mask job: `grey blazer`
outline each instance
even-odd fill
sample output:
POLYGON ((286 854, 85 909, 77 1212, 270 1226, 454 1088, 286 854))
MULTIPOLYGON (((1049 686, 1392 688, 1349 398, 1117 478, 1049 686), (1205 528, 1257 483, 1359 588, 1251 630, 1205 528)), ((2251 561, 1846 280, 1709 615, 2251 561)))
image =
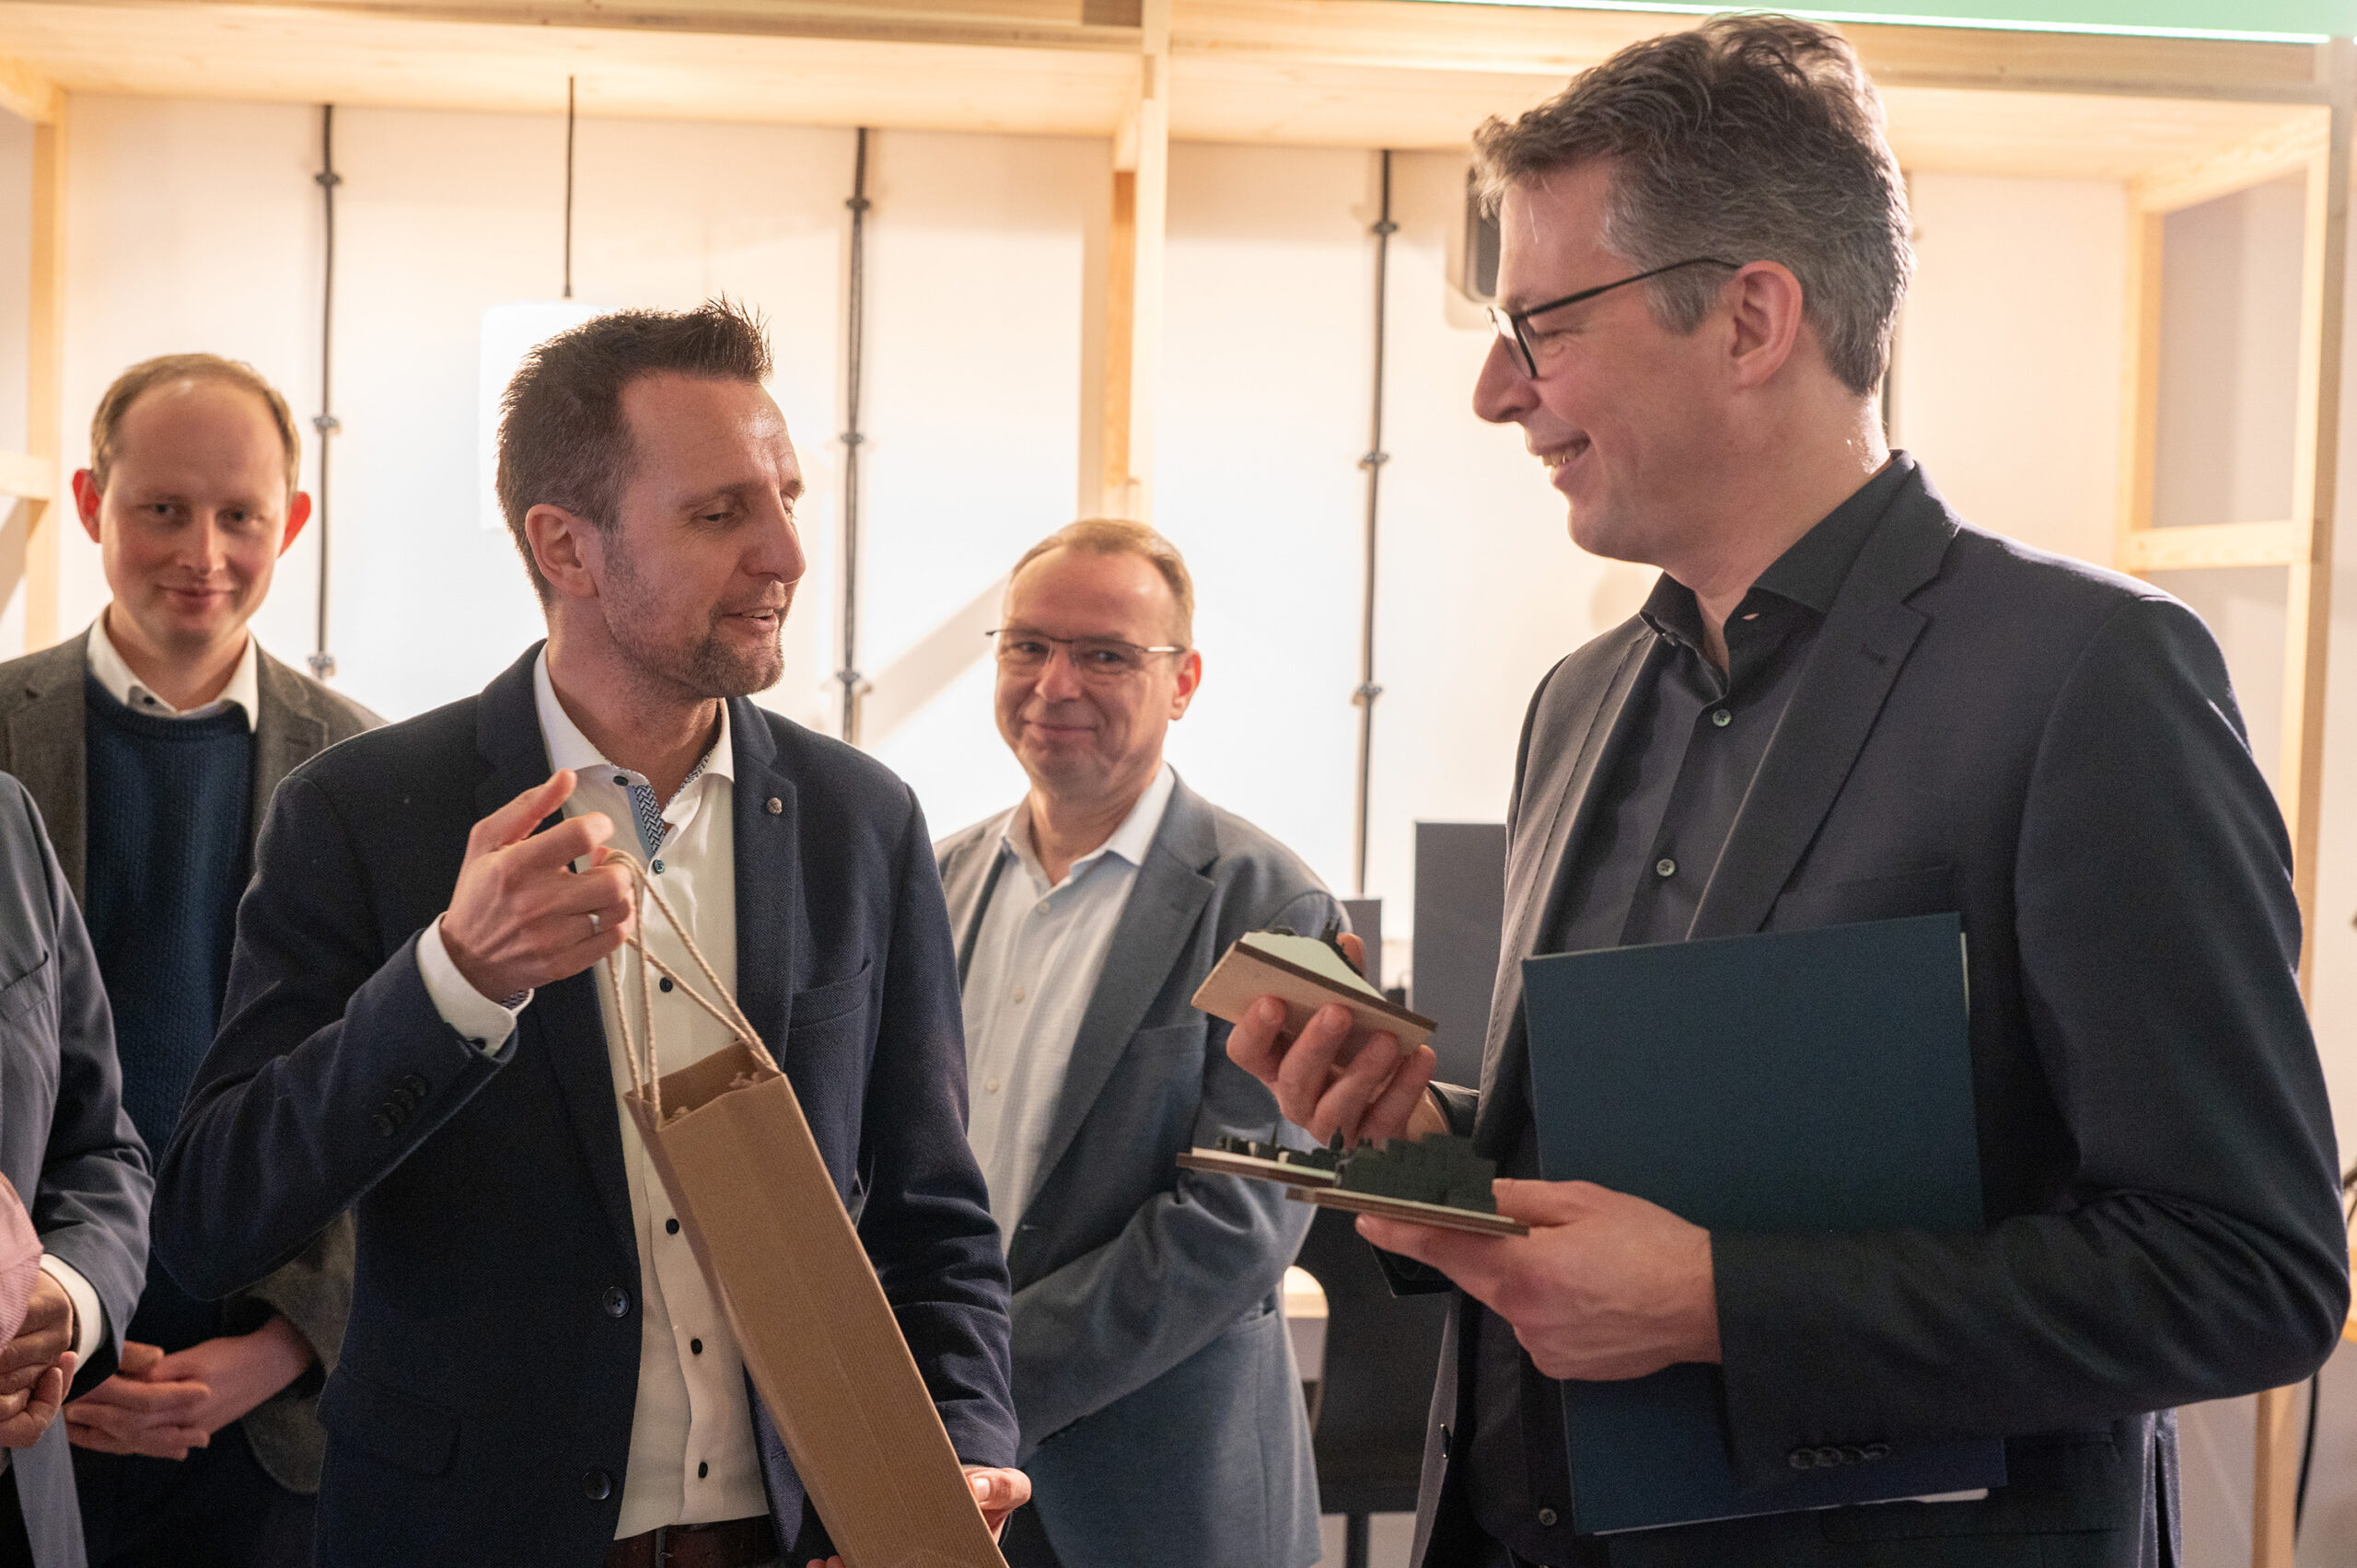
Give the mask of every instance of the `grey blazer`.
MULTIPOLYGON (((76 904, 85 894, 89 812, 86 784, 87 631, 41 652, 0 665, 0 770, 17 774, 38 804, 76 904)), ((352 1226, 348 1216, 336 1222, 280 1270, 232 1300, 284 1315, 318 1353, 321 1368, 244 1417, 244 1430, 259 1462, 282 1486, 307 1494, 317 1492, 326 1440, 316 1417, 317 1391, 337 1360, 349 1312, 352 1288, 352 1226)), ((377 716, 262 653, 257 664, 261 712, 256 716, 250 842, 281 779, 326 747, 382 724, 377 716)))
MULTIPOLYGON (((152 1182, 148 1156, 122 1105, 110 1008, 88 937, 31 799, 17 781, 0 775, 0 1168, 24 1199, 45 1249, 76 1270, 95 1289, 108 1321, 99 1349, 76 1373, 72 1392, 78 1395, 110 1375, 119 1358, 121 1325, 127 1323, 144 1286, 152 1182)), ((60 1418, 32 1447, 9 1454, 33 1562, 41 1568, 83 1568, 86 1557, 65 1423, 60 1418)))
MULTIPOLYGON (((1060 1559, 1076 1568, 1152 1563, 1157 1568, 1306 1568, 1319 1557, 1316 1482, 1306 1417, 1279 1301, 1282 1278, 1305 1236, 1312 1211, 1270 1186, 1177 1169, 1178 1152, 1225 1132, 1266 1138, 1280 1122, 1272 1095, 1226 1057, 1227 1027, 1192 1009, 1189 999, 1216 960, 1243 932, 1280 924, 1315 933, 1340 911, 1296 856, 1250 824, 1209 804, 1179 782, 1123 911, 1097 990, 1086 1009, 1041 1162, 1042 1182, 1012 1237, 1014 1388, 1023 1449, 1042 1522, 1060 1559)), ((995 818, 936 845, 963 981, 987 900, 1004 865, 995 818)))

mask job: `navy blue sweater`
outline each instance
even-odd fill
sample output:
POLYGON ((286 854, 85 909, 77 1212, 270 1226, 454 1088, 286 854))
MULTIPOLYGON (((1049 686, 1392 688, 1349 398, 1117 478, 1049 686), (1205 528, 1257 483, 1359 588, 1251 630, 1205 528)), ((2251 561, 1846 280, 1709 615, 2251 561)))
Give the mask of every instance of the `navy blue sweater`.
MULTIPOLYGON (((86 917, 114 1016, 126 1109, 151 1150, 164 1149, 216 1028, 233 947, 236 907, 250 872, 253 743, 246 716, 235 708, 200 719, 162 718, 127 708, 92 677, 86 683, 87 798, 89 804, 86 917)), ((129 1336, 173 1351, 221 1332, 220 1309, 180 1292, 161 1269, 154 1267, 129 1336)))

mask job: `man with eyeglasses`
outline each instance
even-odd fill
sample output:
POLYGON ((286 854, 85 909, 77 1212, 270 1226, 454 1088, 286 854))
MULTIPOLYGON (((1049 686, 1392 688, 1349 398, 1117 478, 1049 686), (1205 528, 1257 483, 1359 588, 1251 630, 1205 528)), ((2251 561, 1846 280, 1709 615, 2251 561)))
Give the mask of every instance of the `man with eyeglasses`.
POLYGON ((1483 126, 1476 148, 1501 223, 1500 328, 1473 395, 1483 419, 1520 424, 1588 552, 1663 569, 1642 612, 1561 661, 1531 703, 1511 803, 1505 931, 1480 1088, 1428 1086, 1434 1058, 1379 1038, 1338 1068, 1347 1018, 1321 1015, 1288 1042, 1263 998, 1229 1044, 1312 1134, 1389 1137, 1451 1129, 1504 1166, 1497 1207, 1532 1225, 1527 1237, 1480 1237, 1361 1219, 1402 1285, 1458 1290, 1440 1365, 1413 1561, 1422 1568, 1978 1565, 2120 1568, 2177 1561, 2175 1407, 2304 1379, 2331 1350, 2350 1301, 2331 1118, 2297 982, 2299 928, 2283 826, 2251 755, 2219 650, 2193 613, 2148 585, 2034 552, 1964 523, 1882 432, 1876 397, 1911 261, 1906 195, 1873 88, 1837 33, 1790 18, 1742 15, 1629 47, 1517 121, 1483 126), (1843 1236, 1713 1233, 1636 1196, 1539 1178, 1520 963, 1528 956, 1954 912, 1962 916, 1986 1229, 1843 1236), (1559 1380, 1627 1380, 1687 1362, 1720 1378, 1729 1456, 1761 1515, 1608 1537, 1583 1532, 1559 1380), (1778 1513, 1780 1481, 1839 1467, 1860 1477, 1904 1444, 2003 1438, 2007 1481, 1981 1496, 1778 1513))
POLYGON ((1314 935, 1340 921, 1337 904, 1294 854, 1189 789, 1162 758, 1165 735, 1197 693, 1203 664, 1191 645, 1192 583, 1176 548, 1143 524, 1092 519, 1051 535, 1016 563, 995 639, 997 725, 1031 784, 1022 803, 936 845, 960 961, 972 1144, 1006 1248, 1013 1285, 1013 1390, 1034 1504, 1010 1519, 1003 1548, 1013 1568, 1152 1562, 1158 1568, 1306 1568, 1320 1553, 1308 1428, 1278 1296, 1311 1213, 1270 1186, 1177 1169, 1178 1152, 1224 1133, 1306 1140, 1280 1122, 1274 1098, 1225 1053, 1226 1027, 1193 1010, 1189 1000, 1225 948, 1245 931, 1280 925, 1314 935))

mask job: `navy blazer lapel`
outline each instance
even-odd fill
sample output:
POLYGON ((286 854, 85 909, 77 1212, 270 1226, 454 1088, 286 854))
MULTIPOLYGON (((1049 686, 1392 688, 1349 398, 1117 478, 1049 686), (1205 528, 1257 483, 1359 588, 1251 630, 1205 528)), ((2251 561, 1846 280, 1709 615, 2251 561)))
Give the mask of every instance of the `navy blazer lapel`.
POLYGON ((1608 677, 1579 696, 1561 726, 1566 736, 1578 734, 1577 744, 1564 744, 1545 760, 1546 772, 1525 784, 1522 812, 1546 814, 1546 828, 1523 841, 1536 846, 1527 854, 1510 844, 1504 938, 1483 1056, 1477 1140, 1488 1155, 1500 1127, 1518 1124, 1527 1037, 1521 1027, 1522 986, 1520 958, 1531 953, 1558 921, 1577 842, 1593 820, 1596 788, 1642 672, 1658 643, 1643 621, 1633 619, 1615 634, 1625 640, 1608 677))
POLYGON ((1206 803, 1178 782, 1119 919, 1097 983, 1084 1014, 1038 1167, 1041 1191, 1176 969, 1191 951, 1188 939, 1215 889, 1204 870, 1218 854, 1213 820, 1206 803))
POLYGON ((1903 601, 1935 575, 1956 531, 1956 522, 1917 473, 1898 494, 1861 552, 1822 626, 1804 673, 1770 743, 1700 902, 1689 935, 1695 939, 1753 933, 1763 927, 1782 890, 1829 811, 1928 618, 1903 601))
MULTIPOLYGON (((517 1020, 525 1053, 543 1064, 557 1083, 600 1202, 629 1255, 636 1259, 636 1233, 621 1142, 620 1115, 602 1014, 597 993, 599 971, 596 968, 539 989, 517 1020)), ((548 778, 552 768, 537 712, 533 672, 541 645, 537 644, 488 686, 478 700, 478 751, 489 767, 475 791, 478 820, 548 778)), ((541 831, 562 820, 561 812, 543 820, 541 831)))
POLYGON ((736 990, 738 1005, 782 1066, 785 1063, 785 1034, 790 1023, 791 986, 796 941, 795 917, 802 907, 796 789, 779 769, 776 742, 766 714, 746 698, 729 702, 735 778, 732 789, 735 860, 737 955, 736 990))

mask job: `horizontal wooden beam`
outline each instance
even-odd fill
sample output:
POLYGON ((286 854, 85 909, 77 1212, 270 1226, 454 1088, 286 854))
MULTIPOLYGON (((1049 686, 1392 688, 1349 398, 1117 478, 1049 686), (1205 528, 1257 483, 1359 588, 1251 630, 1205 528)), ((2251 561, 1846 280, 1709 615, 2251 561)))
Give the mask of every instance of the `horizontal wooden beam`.
POLYGON ((2309 531, 2293 520, 2159 528, 2136 530, 2121 535, 2121 568, 2134 573, 2211 568, 2286 565, 2307 558, 2309 531))
POLYGON ((0 110, 38 124, 53 123, 60 113, 63 98, 61 90, 45 75, 25 63, 0 53, 0 110))
POLYGON ((2327 152, 2330 110, 2321 108, 2297 111, 2282 123, 2238 143, 2187 163, 2154 170, 2129 181, 2129 199, 2133 211, 2165 215, 2300 172, 2327 152))
POLYGON ((48 459, 22 453, 0 452, 0 494, 35 501, 46 501, 52 498, 56 490, 53 462, 48 459))
MULTIPOLYGON (((1134 9, 1135 0, 929 0, 922 4, 868 4, 862 0, 632 0, 621 8, 599 0, 269 0, 263 5, 223 5, 215 0, 136 0, 131 8, 163 14, 239 13, 250 17, 277 13, 489 26, 844 40, 881 43, 962 45, 1017 49, 1075 49, 1134 52, 1139 46, 1140 28, 1118 19, 1134 9)), ((48 6, 121 9, 123 0, 45 0, 48 6)))
MULTIPOLYGON (((1694 14, 1585 10, 1511 5, 1469 5, 1426 0, 1173 0, 1174 55, 1278 56, 1291 61, 1462 71, 1567 75, 1640 39, 1700 25, 1694 14)), ((2317 51, 2309 45, 1856 23, 1842 29, 1878 81, 1890 84, 1998 89, 2318 101, 2329 94, 2318 82, 2317 51)))

